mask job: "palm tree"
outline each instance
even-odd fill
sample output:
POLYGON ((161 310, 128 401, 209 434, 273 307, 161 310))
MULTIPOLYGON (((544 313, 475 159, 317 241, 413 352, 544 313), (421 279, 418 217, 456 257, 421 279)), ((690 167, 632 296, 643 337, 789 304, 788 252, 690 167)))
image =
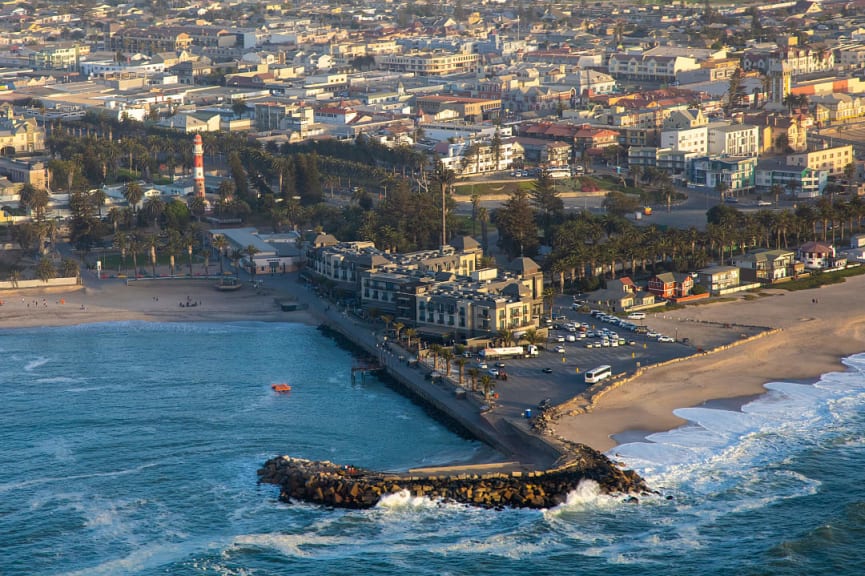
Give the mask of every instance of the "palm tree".
POLYGON ((468 374, 471 380, 471 390, 474 391, 477 389, 477 379, 480 374, 480 370, 476 367, 468 368, 468 374))
POLYGON ((133 260, 134 272, 134 277, 137 278, 139 277, 139 271, 137 263, 137 258, 142 249, 142 243, 137 235, 134 234, 129 237, 129 249, 132 255, 133 260))
POLYGON ((396 341, 399 342, 400 338, 400 334, 401 330, 405 327, 405 324, 400 322, 395 322, 393 323, 393 327, 395 334, 396 341))
POLYGON ((132 209, 134 215, 136 207, 143 197, 144 191, 138 183, 133 181, 134 182, 128 182, 125 186, 122 193, 124 197, 132 209))
POLYGON ((56 270, 51 259, 44 255, 37 264, 36 270, 36 274, 39 279, 46 283, 51 279, 56 278, 56 270))
POLYGON ((445 376, 449 377, 450 372, 451 368, 451 363, 454 358, 453 350, 447 347, 442 347, 440 355, 445 364, 445 376))
POLYGON ((152 275, 154 278, 158 275, 156 274, 157 254, 157 240, 158 240, 156 235, 150 234, 145 242, 149 245, 151 262, 152 266, 152 275))
POLYGON ((173 277, 175 274, 175 259, 181 247, 181 240, 180 233, 173 229, 168 230, 168 240, 166 244, 166 250, 169 256, 169 275, 173 277))
POLYGON ((220 272, 221 277, 224 273, 224 269, 223 262, 224 253, 228 246, 228 240, 221 234, 216 236, 212 239, 211 244, 218 254, 219 258, 220 272))
POLYGON ((120 250, 121 256, 121 262, 118 263, 118 274, 120 271, 121 264, 124 269, 124 274, 126 271, 126 253, 129 246, 129 242, 130 238, 124 232, 116 232, 113 241, 115 247, 120 250))
POLYGON ((245 253, 249 256, 250 271, 253 281, 254 281, 257 270, 257 268, 254 257, 260 251, 256 246, 252 245, 248 245, 245 249, 245 253))
POLYGON ((158 221, 165 210, 165 204, 163 200, 157 196, 154 196, 147 199, 144 204, 143 209, 144 214, 149 218, 153 227, 158 229, 158 221))
POLYGON ((443 350, 442 346, 437 344, 431 344, 429 347, 429 352, 431 356, 432 354, 433 360, 433 370, 436 371, 438 370, 438 359, 440 355, 443 350))
POLYGON ((507 328, 503 328, 498 331, 498 337, 503 346, 508 346, 512 344, 514 338, 513 331, 507 328))
POLYGON ((409 328, 405 330, 405 335, 407 339, 407 343, 406 345, 409 350, 411 349, 412 342, 412 338, 414 338, 417 334, 417 330, 413 328, 409 328))
POLYGON ((441 222, 442 226, 441 233, 441 246, 447 245, 446 219, 447 215, 446 204, 446 195, 455 180, 455 174, 452 169, 447 168, 440 160, 437 161, 435 171, 431 180, 439 185, 441 194, 441 222))
POLYGON ((185 244, 187 249, 188 260, 189 276, 191 277, 193 276, 192 263, 192 258, 194 243, 194 235, 188 231, 183 235, 182 240, 183 244, 185 244))
POLYGON ((459 386, 462 386, 463 382, 465 365, 469 362, 465 357, 460 356, 456 358, 455 363, 457 364, 458 368, 459 386))
POLYGON ((489 374, 483 374, 480 379, 480 383, 486 400, 489 401, 491 395, 495 389, 495 382, 489 374))

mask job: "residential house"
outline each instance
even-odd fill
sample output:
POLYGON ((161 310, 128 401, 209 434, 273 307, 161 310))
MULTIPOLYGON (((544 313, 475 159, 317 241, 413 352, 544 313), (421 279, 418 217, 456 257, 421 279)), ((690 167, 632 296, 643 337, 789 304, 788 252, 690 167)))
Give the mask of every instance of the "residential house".
POLYGON ((740 277, 746 281, 754 281, 766 284, 770 284, 793 277, 804 270, 804 265, 795 261, 796 252, 785 250, 757 249, 744 254, 733 256, 733 265, 740 268, 740 277))
POLYGON ((187 134, 197 132, 216 132, 220 130, 220 121, 221 117, 218 112, 203 112, 179 113, 157 123, 161 126, 179 131, 187 134))
POLYGON ((752 190, 755 186, 755 171, 757 164, 757 156, 734 157, 708 156, 700 158, 694 158, 690 164, 689 180, 696 185, 713 189, 723 188, 726 192, 734 195, 752 190))
POLYGON ((623 277, 619 279, 608 280, 606 288, 590 293, 587 300, 591 304, 608 309, 614 312, 621 312, 648 307, 655 304, 655 295, 649 292, 640 291, 629 277, 623 277))
POLYGON ((713 266, 697 270, 697 283, 704 287, 713 295, 718 295, 736 289, 740 284, 740 268, 733 266, 713 266))
POLYGON ((617 79, 622 78, 634 80, 649 80, 670 82, 675 81, 676 75, 683 71, 700 69, 700 64, 695 58, 682 56, 657 56, 644 54, 614 53, 609 57, 608 66, 609 74, 617 79))
POLYGON ((679 298, 690 295, 692 289, 694 284, 693 277, 689 274, 674 272, 665 272, 653 276, 649 279, 647 289, 658 298, 668 299, 673 298, 679 298))
POLYGON ((846 265, 847 259, 843 257, 836 257, 835 247, 830 244, 814 241, 810 241, 803 244, 798 248, 797 255, 798 260, 804 265, 805 269, 816 270, 830 268, 842 267, 846 265))

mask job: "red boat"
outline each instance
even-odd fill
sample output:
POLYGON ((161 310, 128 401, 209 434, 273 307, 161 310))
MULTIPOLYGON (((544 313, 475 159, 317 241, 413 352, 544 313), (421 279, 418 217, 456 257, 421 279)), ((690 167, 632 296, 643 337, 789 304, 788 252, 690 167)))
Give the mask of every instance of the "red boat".
POLYGON ((280 383, 276 384, 272 384, 272 389, 276 392, 283 393, 292 391, 291 390, 291 386, 287 384, 283 383, 280 383))

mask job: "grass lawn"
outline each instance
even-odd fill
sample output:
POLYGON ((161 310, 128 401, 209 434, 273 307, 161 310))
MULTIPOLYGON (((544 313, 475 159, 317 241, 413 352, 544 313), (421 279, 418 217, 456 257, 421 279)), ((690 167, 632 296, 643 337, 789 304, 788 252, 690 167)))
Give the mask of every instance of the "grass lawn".
POLYGON ((773 288, 777 288, 791 291, 818 288, 821 286, 845 282, 845 278, 865 274, 865 266, 854 267, 827 273, 818 273, 803 279, 795 280, 773 286, 773 288))

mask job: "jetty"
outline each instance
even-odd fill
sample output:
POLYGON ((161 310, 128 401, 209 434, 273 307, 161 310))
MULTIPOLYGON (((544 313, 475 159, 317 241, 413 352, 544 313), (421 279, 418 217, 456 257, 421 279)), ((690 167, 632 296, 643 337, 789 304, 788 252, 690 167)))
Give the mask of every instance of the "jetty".
POLYGON ((566 502, 568 494, 586 480, 596 481, 603 493, 629 494, 630 501, 636 501, 635 493, 648 494, 650 490, 636 473, 619 469, 606 457, 590 449, 585 449, 578 460, 560 468, 545 471, 529 472, 514 471, 503 473, 494 472, 477 474, 465 473, 450 475, 422 474, 415 472, 404 474, 392 474, 370 471, 347 465, 312 461, 284 456, 271 459, 257 472, 261 482, 280 486, 280 500, 287 502, 298 500, 334 507, 361 509, 373 507, 386 495, 407 491, 414 496, 487 508, 523 508, 546 509, 566 502))
POLYGON ((544 415, 531 419, 509 417, 489 407, 486 399, 454 385, 414 358, 412 353, 386 338, 367 322, 322 301, 310 291, 299 291, 296 302, 321 319, 320 329, 364 360, 352 372, 353 380, 373 369, 405 393, 431 408, 447 425, 487 444, 502 454, 502 462, 495 464, 469 464, 396 474, 365 470, 323 462, 313 462, 282 455, 269 460, 259 472, 260 482, 280 485, 280 499, 287 501, 301 500, 332 506, 359 508, 375 505, 382 495, 407 490, 413 495, 437 498, 486 507, 549 507, 560 503, 584 480, 594 480, 603 493, 642 494, 650 490, 635 472, 622 469, 603 454, 586 445, 566 442, 544 433, 544 415))

